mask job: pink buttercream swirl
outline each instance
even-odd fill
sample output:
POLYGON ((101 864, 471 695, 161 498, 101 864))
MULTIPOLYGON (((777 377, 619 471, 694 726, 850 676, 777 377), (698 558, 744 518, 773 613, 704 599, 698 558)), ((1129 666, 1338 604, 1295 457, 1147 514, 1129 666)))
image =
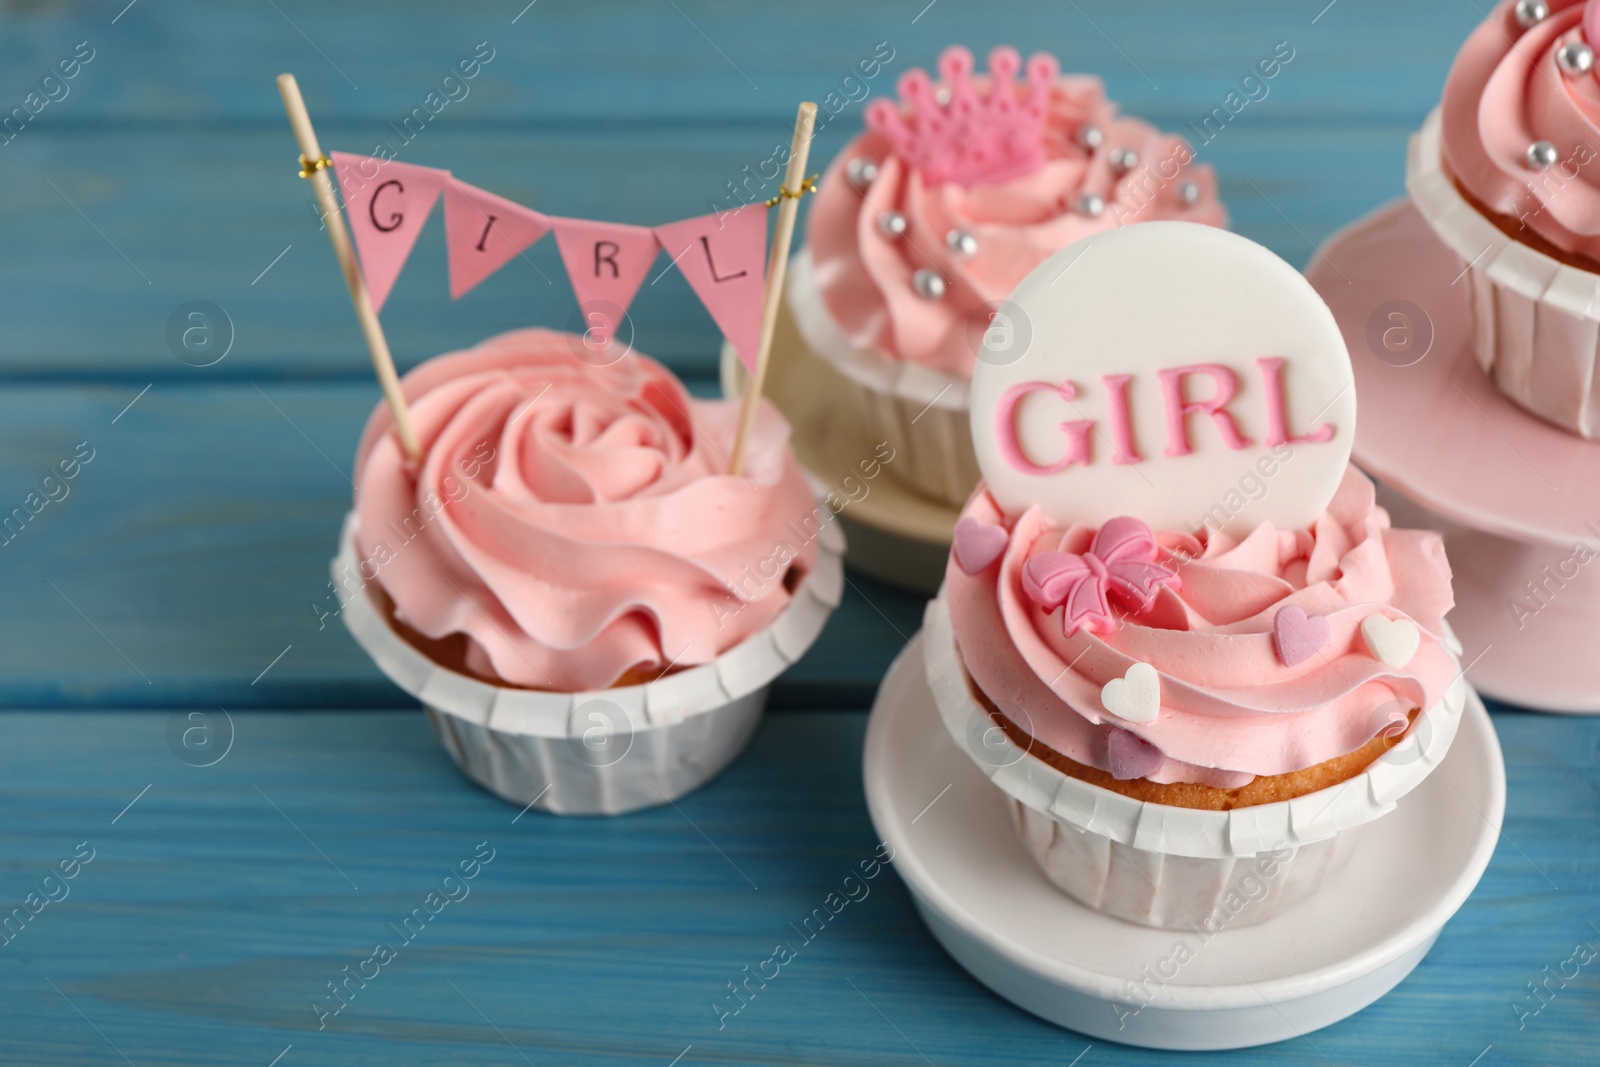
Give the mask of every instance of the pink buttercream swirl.
POLYGON ((1227 222, 1211 167, 1193 164, 1194 152, 1180 137, 1164 134, 1139 119, 1120 116, 1095 76, 1066 76, 1053 83, 1043 133, 1043 165, 997 184, 932 181, 892 152, 889 139, 871 130, 854 139, 830 166, 812 206, 807 233, 815 283, 829 313, 855 347, 967 378, 976 363, 977 342, 989 321, 984 307, 1007 297, 1024 276, 1053 253, 1087 236, 1128 222, 1177 219, 1221 226, 1227 222), (943 298, 929 301, 913 291, 912 276, 921 268, 933 268, 946 282, 943 298), (878 174, 864 189, 852 185, 846 172, 851 160, 875 160, 878 174), (976 238, 977 252, 966 258, 946 242, 953 230, 976 238), (900 237, 885 235, 880 220, 892 212, 904 216, 908 227, 900 237), (1098 128, 1103 139, 1097 148, 1085 148, 1076 140, 1085 127, 1098 128), (1079 210, 1080 201, 1092 193, 1104 205, 1097 216, 1079 210), (1124 173, 1112 161, 1130 149, 1139 161, 1124 173), (1182 195, 1186 183, 1194 183, 1192 203, 1182 195))
POLYGON ((816 545, 791 533, 814 509, 813 495, 787 446, 789 429, 775 409, 763 406, 742 476, 726 475, 738 404, 694 399, 665 367, 635 352, 603 368, 584 361, 566 334, 524 329, 425 362, 401 382, 426 458, 414 469, 397 446, 386 407, 375 409, 358 450, 356 506, 363 579, 379 582, 400 621, 433 640, 465 635, 467 668, 509 685, 569 692, 608 688, 629 672, 653 673, 705 663, 770 624, 789 602, 795 581, 815 565, 816 545))
POLYGON ((975 683, 1004 714, 1042 744, 1080 763, 1117 773, 1107 740, 1123 729, 1157 748, 1162 757, 1144 776, 1157 783, 1190 782, 1222 788, 1239 788, 1256 776, 1293 772, 1356 750, 1383 731, 1405 722, 1412 708, 1431 709, 1459 673, 1457 663, 1442 642, 1444 616, 1453 604, 1449 567, 1437 533, 1392 529, 1368 479, 1351 467, 1327 510, 1310 529, 1281 530, 1264 523, 1238 542, 1206 529, 1202 540, 1183 532, 1157 532, 1161 560, 1176 570, 1180 581, 1158 589, 1145 611, 1123 616, 1114 632, 1064 631, 1059 607, 1047 612, 1026 595, 1023 574, 1030 560, 1055 552, 1083 553, 1096 532, 1080 524, 1062 529, 1033 508, 1009 522, 981 487, 963 511, 981 523, 1010 526, 1009 543, 997 561, 972 576, 953 563, 947 569, 945 591, 960 657, 975 683), (1136 662, 1150 663, 1160 675, 1160 711, 1151 723, 1126 722, 1103 710, 1100 690, 1136 662), (1359 632, 1362 619, 1377 612, 1413 621, 1422 633, 1419 650, 1403 668, 1388 667, 1369 653, 1359 632), (1273 618, 1289 604, 1329 621, 1329 640, 1304 662, 1287 667, 1274 649, 1273 618))
POLYGON ((1504 0, 1468 38, 1455 61, 1445 85, 1441 106, 1443 151, 1445 166, 1470 195, 1493 212, 1516 219, 1561 251, 1600 261, 1600 174, 1592 164, 1600 153, 1600 83, 1593 72, 1565 74, 1556 57, 1563 46, 1577 42, 1600 48, 1600 42, 1585 38, 1583 0, 1549 0, 1550 15, 1525 30, 1515 18, 1513 0, 1504 0), (1542 141, 1554 146, 1557 162, 1547 167, 1529 165, 1529 146, 1542 141))

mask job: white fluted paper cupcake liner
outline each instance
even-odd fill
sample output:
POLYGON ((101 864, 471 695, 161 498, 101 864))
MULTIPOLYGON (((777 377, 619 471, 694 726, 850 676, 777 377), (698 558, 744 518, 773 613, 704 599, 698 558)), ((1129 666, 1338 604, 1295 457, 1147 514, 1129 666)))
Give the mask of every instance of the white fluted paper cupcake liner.
POLYGON ((1143 925, 1177 929, 1219 930, 1262 923, 1310 896, 1319 888, 1324 877, 1348 857, 1360 826, 1325 840, 1245 857, 1197 858, 1171 855, 1116 843, 1098 834, 1077 831, 1015 799, 1009 801, 1014 824, 1027 853, 1057 887, 1094 910, 1143 925))
POLYGON ((1406 183, 1409 196, 1443 242, 1461 259, 1468 288, 1472 345, 1479 364, 1501 392, 1531 412, 1584 438, 1600 435, 1600 275, 1563 263, 1509 236, 1468 202, 1443 166, 1441 116, 1437 108, 1410 141, 1406 183))
POLYGON ((1389 812, 1440 763, 1456 735, 1468 691, 1459 674, 1445 695, 1404 738, 1360 774, 1334 786, 1285 801, 1220 811, 1190 809, 1137 800, 1068 775, 1017 746, 999 729, 969 687, 957 650, 943 592, 928 606, 920 639, 930 685, 943 722, 955 741, 1012 801, 1014 822, 1025 849, 1055 885, 1090 908, 1144 925, 1173 928, 1239 926, 1260 922, 1307 898, 1350 852, 1351 838, 1363 827, 1389 812))
POLYGON ((776 621, 709 663, 679 671, 650 683, 582 693, 561 693, 497 686, 439 666, 399 635, 361 587, 355 595, 343 595, 345 575, 359 575, 355 545, 356 515, 347 517, 331 574, 343 600, 342 617, 351 634, 390 679, 424 705, 443 746, 465 775, 509 802, 560 814, 618 814, 666 803, 707 783, 741 752, 756 728, 772 681, 812 645, 841 597, 843 538, 834 525, 823 527, 816 563, 776 621))
POLYGON ((813 281, 810 250, 802 248, 793 258, 787 272, 786 299, 798 331, 810 351, 838 370, 856 389, 856 397, 869 432, 878 439, 886 440, 896 449, 896 461, 888 468, 892 477, 926 497, 956 507, 963 505, 981 477, 972 444, 969 416, 970 381, 914 363, 891 359, 853 346, 828 311, 813 281))

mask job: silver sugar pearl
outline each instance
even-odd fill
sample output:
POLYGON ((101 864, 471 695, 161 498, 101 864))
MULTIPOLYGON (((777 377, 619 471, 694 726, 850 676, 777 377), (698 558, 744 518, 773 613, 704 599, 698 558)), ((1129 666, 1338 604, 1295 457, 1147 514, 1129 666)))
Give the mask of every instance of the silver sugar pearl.
POLYGON ((1120 149, 1110 153, 1109 162, 1113 170, 1119 174, 1128 173, 1138 165, 1139 159, 1138 153, 1132 149, 1120 149))
POLYGON ((914 273, 912 279, 912 286, 917 295, 925 300, 934 301, 942 299, 946 292, 947 285, 944 278, 937 272, 929 268, 921 268, 914 273))
POLYGON ((877 162, 865 157, 858 157, 850 160, 847 165, 846 176, 851 184, 859 188, 869 185, 877 179, 879 172, 877 162))
POLYGON ((945 86, 941 86, 935 91, 934 98, 936 103, 942 107, 948 107, 952 99, 952 93, 949 87, 945 86))
POLYGON ((1201 194, 1198 184, 1188 179, 1178 184, 1177 194, 1181 203, 1187 206, 1193 206, 1199 202, 1201 194))
POLYGON ((964 259, 970 258, 976 254, 979 246, 977 238, 969 232, 955 228, 946 235, 946 243, 949 249, 957 256, 964 259))
POLYGON ((1089 217, 1099 217, 1105 209, 1105 200, 1097 194, 1091 193, 1086 193, 1078 199, 1075 207, 1078 213, 1089 217))
POLYGON ((1091 151, 1100 147, 1104 140, 1104 135, 1100 127, 1090 124, 1083 124, 1077 130, 1074 139, 1079 146, 1091 151))
POLYGON ((1569 76, 1578 76, 1588 73, 1593 69, 1595 56, 1592 48, 1583 42, 1574 41, 1562 46, 1556 53, 1557 63, 1561 70, 1569 76))
POLYGON ((1525 29, 1530 28, 1547 18, 1551 11, 1545 0, 1518 0, 1513 9, 1514 18, 1519 25, 1525 29))
POLYGON ((1543 170, 1558 162, 1559 154, 1555 144, 1542 140, 1532 143, 1528 148, 1525 155, 1527 165, 1534 169, 1543 170))
POLYGON ((877 223, 880 233, 884 236, 891 239, 903 237, 908 228, 908 222, 902 214, 895 212, 888 212, 878 216, 877 223))

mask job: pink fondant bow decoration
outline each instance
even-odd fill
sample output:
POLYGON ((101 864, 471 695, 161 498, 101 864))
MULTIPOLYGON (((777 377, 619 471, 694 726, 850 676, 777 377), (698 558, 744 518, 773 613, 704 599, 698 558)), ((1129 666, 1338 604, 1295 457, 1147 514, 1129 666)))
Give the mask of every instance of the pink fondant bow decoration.
POLYGON ((1173 569, 1157 561, 1160 549, 1149 527, 1136 518, 1120 517, 1109 520, 1095 535, 1088 550, 1082 554, 1047 552, 1031 557, 1022 567, 1021 580, 1025 596, 1048 612, 1062 606, 1064 635, 1071 637, 1080 627, 1091 632, 1111 632, 1117 625, 1109 604, 1112 597, 1139 612, 1149 609, 1160 586, 1179 587, 1179 577, 1173 569))

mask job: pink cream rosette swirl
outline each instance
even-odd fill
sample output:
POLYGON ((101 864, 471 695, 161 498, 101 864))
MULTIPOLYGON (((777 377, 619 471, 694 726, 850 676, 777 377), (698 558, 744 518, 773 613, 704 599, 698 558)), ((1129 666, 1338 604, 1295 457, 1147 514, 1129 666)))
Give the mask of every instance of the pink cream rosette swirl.
MULTIPOLYGON (((953 559, 947 570, 946 595, 960 657, 975 683, 1005 715, 1041 743, 1082 764, 1113 772, 1106 745, 1113 730, 1127 730, 1158 749, 1161 759, 1144 777, 1158 783, 1189 782, 1220 788, 1238 788, 1255 777, 1296 771, 1356 750, 1382 731, 1404 723, 1412 708, 1430 709, 1459 673, 1455 659, 1443 645, 1443 617, 1453 604, 1449 568, 1438 534, 1392 529, 1368 479, 1351 467, 1328 509, 1311 529, 1281 530, 1264 523, 1239 542, 1205 529, 1203 540, 1185 533, 1158 532, 1159 561, 1176 571, 1176 580, 1156 588, 1148 610, 1121 617, 1108 633, 1081 626, 1067 637, 1061 608, 1046 613, 1025 590, 1024 565, 1047 552, 1083 553, 1095 532, 1079 524, 1062 530, 1033 507, 1016 519, 1001 557, 970 576, 953 559), (1150 663, 1160 675, 1160 711, 1153 723, 1130 723, 1103 710, 1101 688, 1137 662, 1150 663), (1361 621, 1375 612, 1413 621, 1422 633, 1418 651, 1403 668, 1391 668, 1370 655, 1361 636, 1361 621), (1273 631, 1276 611, 1291 605, 1328 621, 1328 637, 1318 652, 1288 667, 1275 651, 1273 631)), ((985 526, 1006 524, 988 492, 979 489, 964 512, 985 526)))
POLYGON ((373 412, 360 445, 355 477, 362 578, 379 582, 401 622, 433 640, 464 636, 467 668, 512 686, 571 692, 608 688, 622 679, 706 663, 772 623, 816 558, 816 543, 796 536, 816 504, 788 446, 788 426, 770 405, 761 409, 742 478, 726 474, 738 405, 693 399, 667 368, 637 353, 600 367, 578 358, 567 334, 523 329, 426 362, 404 377, 403 386, 425 455, 419 471, 404 459, 382 404, 373 412))
POLYGON ((1442 97, 1442 151, 1447 169, 1473 199, 1501 216, 1517 220, 1562 252, 1600 262, 1600 108, 1600 83, 1593 70, 1568 72, 1558 60, 1558 53, 1568 45, 1600 47, 1600 9, 1581 0, 1548 0, 1549 15, 1526 29, 1517 19, 1513 0, 1504 0, 1466 40, 1449 74, 1442 97), (1545 166, 1530 162, 1530 148, 1542 141, 1552 147, 1556 161, 1545 166))
POLYGON ((1132 222, 1172 218, 1220 226, 1227 222, 1211 167, 1193 164, 1194 152, 1181 138, 1163 133, 1139 119, 1119 115, 1096 76, 1064 76, 1049 84, 1043 121, 1025 161, 999 173, 996 181, 964 181, 928 174, 894 152, 888 135, 873 129, 853 139, 828 170, 811 209, 807 235, 815 285, 828 312, 856 348, 969 378, 976 360, 977 338, 989 321, 984 306, 1005 299, 1024 276, 1053 253, 1090 234, 1132 222), (912 275, 926 267, 945 281, 944 296, 932 301, 916 291, 912 275), (852 161, 874 161, 877 176, 859 187, 849 179, 852 161), (977 250, 967 255, 951 243, 952 232, 973 237, 977 250), (906 220, 904 234, 887 234, 882 221, 893 213, 906 220), (1098 131, 1098 145, 1081 143, 1088 128, 1098 131), (1135 153, 1138 161, 1125 169, 1127 152, 1135 153))

